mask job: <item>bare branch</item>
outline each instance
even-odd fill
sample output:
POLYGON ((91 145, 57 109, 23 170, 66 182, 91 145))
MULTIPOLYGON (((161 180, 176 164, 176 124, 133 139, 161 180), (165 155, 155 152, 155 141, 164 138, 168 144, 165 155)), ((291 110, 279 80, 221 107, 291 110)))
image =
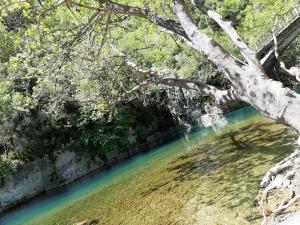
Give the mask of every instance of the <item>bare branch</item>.
POLYGON ((78 7, 84 8, 90 10, 98 11, 102 13, 109 13, 126 15, 142 17, 153 23, 179 35, 185 37, 183 38, 189 39, 184 30, 178 21, 166 17, 160 16, 160 15, 145 8, 134 7, 118 3, 111 1, 107 1, 103 7, 98 7, 82 4, 72 0, 65 0, 66 3, 72 4, 78 7))
POLYGON ((300 201, 300 195, 296 195, 296 196, 290 199, 289 200, 286 204, 286 202, 282 202, 284 203, 282 204, 274 210, 273 209, 273 214, 276 215, 277 215, 282 212, 289 208, 291 205, 299 201, 300 201))
POLYGON ((139 90, 147 86, 150 82, 149 80, 146 80, 137 85, 135 87, 128 91, 123 94, 115 101, 110 102, 110 107, 112 107, 116 105, 121 102, 128 100, 132 95, 133 94, 139 90))
POLYGON ((109 14, 107 19, 104 32, 101 42, 100 46, 98 50, 97 56, 96 57, 98 58, 104 45, 108 32, 110 21, 111 23, 111 14, 109 14))
POLYGON ((235 45, 237 47, 238 47, 241 53, 244 58, 248 63, 252 63, 257 65, 261 65, 259 61, 256 57, 256 52, 249 48, 249 47, 243 40, 232 25, 232 22, 224 19, 220 14, 215 11, 208 8, 204 5, 203 1, 199 0, 191 0, 192 4, 194 5, 201 11, 216 22, 230 38, 235 45))
POLYGON ((161 75, 158 71, 152 69, 144 68, 140 67, 130 60, 128 58, 125 54, 119 51, 115 46, 111 44, 111 46, 114 52, 123 57, 127 65, 134 71, 142 78, 152 83, 159 84, 187 89, 188 90, 192 90, 196 91, 202 95, 209 96, 215 100, 219 104, 226 104, 230 102, 237 101, 244 101, 240 94, 234 89, 226 90, 220 90, 212 86, 206 84, 199 81, 187 79, 183 79, 172 77, 165 77, 161 75))
POLYGON ((92 26, 92 24, 96 21, 97 17, 99 14, 99 12, 95 12, 89 19, 87 23, 81 28, 80 28, 75 37, 68 45, 70 48, 74 46, 77 42, 79 42, 82 38, 89 30, 92 26))
POLYGON ((221 72, 225 75, 236 88, 240 86, 240 77, 236 74, 243 74, 245 71, 240 62, 233 57, 219 44, 214 40, 201 31, 199 31, 188 11, 184 0, 174 0, 177 17, 178 17, 181 24, 189 38, 193 43, 197 51, 203 54, 218 67, 221 72))

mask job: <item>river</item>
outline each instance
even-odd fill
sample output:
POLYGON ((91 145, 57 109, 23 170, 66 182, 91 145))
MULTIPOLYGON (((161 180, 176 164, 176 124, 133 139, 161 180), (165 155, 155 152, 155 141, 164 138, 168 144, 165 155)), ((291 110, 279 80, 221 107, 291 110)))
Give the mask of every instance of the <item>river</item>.
POLYGON ((260 224, 261 220, 257 205, 258 199, 259 183, 264 174, 271 166, 292 152, 295 135, 292 131, 267 119, 248 107, 238 111, 228 114, 229 127, 220 134, 216 135, 211 129, 194 127, 189 137, 189 143, 183 137, 133 158, 107 171, 87 177, 56 191, 43 195, 16 208, 1 216, 0 225, 43 225, 58 224, 62 225, 73 224, 89 219, 93 219, 104 225, 190 225, 194 224, 205 225, 235 225, 260 224))

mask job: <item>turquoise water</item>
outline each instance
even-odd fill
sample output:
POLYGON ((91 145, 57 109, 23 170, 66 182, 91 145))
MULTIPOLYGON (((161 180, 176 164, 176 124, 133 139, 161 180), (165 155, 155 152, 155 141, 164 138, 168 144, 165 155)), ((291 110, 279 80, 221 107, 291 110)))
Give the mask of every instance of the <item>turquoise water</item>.
POLYGON ((248 107, 238 111, 228 114, 227 118, 231 128, 224 131, 224 135, 215 136, 211 128, 194 127, 189 137, 189 143, 182 137, 146 153, 137 156, 109 170, 80 180, 57 191, 39 197, 1 216, 0 225, 47 224, 73 224, 85 219, 102 218, 100 224, 141 224, 141 218, 146 218, 142 224, 199 224, 199 215, 208 215, 214 213, 215 219, 207 219, 200 225, 209 224, 218 224, 218 216, 221 221, 231 221, 226 224, 258 224, 258 221, 250 221, 246 219, 252 212, 252 205, 258 190, 259 179, 274 162, 279 160, 291 151, 293 146, 286 143, 294 135, 287 132, 279 142, 285 144, 286 152, 279 152, 270 147, 279 139, 274 134, 282 133, 284 128, 269 121, 257 114, 253 108, 248 107), (211 204, 206 204, 214 199, 215 192, 211 192, 211 182, 215 178, 220 188, 218 195, 220 199, 211 204), (227 161, 235 165, 237 170, 242 169, 252 171, 251 173, 239 174, 227 161), (262 151, 258 151, 252 146, 248 146, 249 142, 247 139, 251 139, 262 151), (228 210, 225 220, 215 212, 223 212, 228 210), (198 206, 202 204, 203 208, 196 210, 194 205, 190 204, 195 200, 198 206), (237 212, 241 214, 236 223, 232 221, 237 212), (233 188, 230 185, 233 179, 237 179, 237 186, 233 188), (265 126, 274 133, 268 134, 264 131, 265 126), (161 205, 161 210, 157 209, 150 204, 161 205), (247 193, 239 188, 247 188, 251 190, 247 193), (204 196, 198 203, 197 196, 204 196), (246 159, 253 161, 250 165, 246 159), (208 167, 212 172, 206 173, 208 167), (256 134, 257 130, 262 134, 256 134), (267 143, 261 143, 265 139, 267 143), (213 153, 208 149, 214 149, 213 153), (258 124, 258 129, 254 127, 258 124), (245 142, 247 147, 243 147, 245 142), (261 161, 264 165, 260 166, 261 161))
POLYGON ((155 160, 160 157, 169 150, 173 148, 171 147, 178 148, 183 147, 182 142, 178 141, 174 141, 176 142, 170 143, 166 146, 163 146, 153 150, 145 154, 139 155, 118 165, 113 167, 113 168, 96 175, 87 177, 80 180, 64 187, 59 190, 37 198, 7 213, 0 218, 0 224, 7 225, 20 225, 25 223, 35 217, 53 210, 55 211, 55 207, 71 204, 75 201, 88 195, 95 189, 103 187, 106 183, 111 182, 121 177, 129 170, 133 169, 141 164, 145 165, 145 161, 155 160))
MULTIPOLYGON (((146 153, 138 155, 110 169, 95 175, 84 178, 62 188, 58 191, 51 192, 44 196, 38 197, 7 213, 0 218, 0 225, 21 225, 31 220, 31 219, 44 213, 48 213, 52 210, 55 211, 55 207, 58 207, 62 205, 68 205, 75 201, 88 195, 95 189, 103 187, 106 183, 111 182, 123 176, 124 173, 137 167, 141 164, 145 165, 152 160, 156 160, 174 149, 185 147, 181 139, 157 148, 153 149, 146 153)), ((194 128, 199 132, 200 128, 194 128)))

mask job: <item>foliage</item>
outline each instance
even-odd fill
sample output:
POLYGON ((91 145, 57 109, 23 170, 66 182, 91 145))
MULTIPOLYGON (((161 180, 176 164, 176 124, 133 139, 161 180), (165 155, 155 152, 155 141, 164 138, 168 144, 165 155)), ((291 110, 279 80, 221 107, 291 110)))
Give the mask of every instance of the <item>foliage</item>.
MULTIPOLYGON (((74 148, 78 151, 103 153, 119 148, 125 148, 128 142, 128 129, 133 126, 141 141, 153 132, 162 129, 160 125, 170 120, 161 121, 160 114, 167 115, 167 108, 174 109, 174 102, 167 96, 155 98, 151 95, 159 96, 166 92, 164 87, 151 85, 132 95, 128 101, 136 103, 138 98, 141 105, 131 108, 126 104, 110 109, 109 102, 115 101, 124 93, 140 83, 141 79, 124 65, 124 59, 116 55, 108 44, 112 42, 131 59, 139 65, 157 69, 167 76, 175 76, 196 79, 223 89, 228 88, 228 81, 204 58, 197 54, 181 40, 172 35, 163 32, 143 19, 125 16, 98 14, 86 9, 64 5, 55 8, 56 0, 30 1, 21 1, 14 0, 0 1, 1 8, 0 25, 0 127, 1 148, 22 153, 27 156, 41 157, 61 148, 74 148), (157 102, 151 102, 152 97, 157 102), (154 113, 149 115, 148 110, 154 113)), ((224 17, 232 21, 245 40, 253 46, 260 35, 270 30, 275 14, 282 15, 295 1, 271 0, 266 1, 258 0, 206 0, 206 4, 220 12, 224 17)), ((213 37, 235 56, 240 57, 229 39, 217 26, 200 12, 195 10, 193 15, 200 29, 213 37)), ((124 0, 119 1, 134 6, 146 7, 163 15, 174 18, 171 1, 124 0)), ((77 0, 77 2, 93 6, 97 5, 98 1, 77 0)), ((201 103, 208 99, 194 96, 201 103)), ((291 65, 297 59, 289 57, 291 65)))
POLYGON ((3 184, 5 175, 12 171, 12 167, 11 163, 7 160, 3 159, 3 157, 0 157, 0 188, 2 184, 3 184))
POLYGON ((104 117, 95 121, 92 120, 93 116, 91 111, 82 110, 77 135, 73 136, 73 140, 70 148, 80 153, 86 153, 93 152, 101 155, 119 149, 127 150, 129 144, 129 134, 131 129, 132 131, 137 143, 143 143, 152 134, 156 132, 162 132, 167 130, 171 127, 175 126, 170 113, 167 108, 164 107, 165 96, 165 92, 151 93, 151 100, 144 105, 139 101, 134 101, 128 104, 121 104, 110 114, 105 115, 104 117), (160 101, 160 105, 156 104, 160 101))
POLYGON ((267 32, 271 32, 275 19, 276 14, 281 17, 294 5, 298 2, 294 0, 287 1, 277 0, 252 0, 250 4, 245 8, 243 12, 244 14, 244 18, 240 26, 239 30, 247 41, 254 47, 256 42, 261 36, 267 32))

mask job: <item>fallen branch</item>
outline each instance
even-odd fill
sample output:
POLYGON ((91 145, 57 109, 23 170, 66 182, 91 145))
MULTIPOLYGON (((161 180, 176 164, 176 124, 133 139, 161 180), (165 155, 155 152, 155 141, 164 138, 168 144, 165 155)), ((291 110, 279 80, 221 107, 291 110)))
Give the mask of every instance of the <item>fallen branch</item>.
POLYGON ((284 200, 283 204, 282 204, 274 210, 272 211, 274 212, 272 212, 274 216, 275 216, 284 211, 288 208, 293 204, 299 201, 300 201, 300 195, 298 195, 288 201, 287 204, 284 200))
POLYGON ((287 158, 282 161, 270 169, 266 174, 262 180, 260 186, 261 188, 265 188, 269 185, 272 180, 272 177, 274 177, 284 170, 285 170, 293 166, 293 164, 292 160, 300 155, 300 152, 296 151, 294 153, 287 158))
POLYGON ((276 216, 280 215, 296 202, 300 201, 299 185, 300 185, 299 179, 300 173, 299 174, 300 164, 300 151, 296 150, 295 152, 285 159, 269 170, 263 179, 260 186, 265 188, 262 194, 260 205, 262 206, 262 213, 264 218, 262 224, 263 225, 267 224, 268 218, 276 218, 276 216), (285 193, 288 188, 290 191, 289 195, 284 199, 279 204, 273 201, 269 202, 269 195, 276 196, 277 191, 271 191, 276 189, 285 193), (270 206, 271 203, 274 206, 270 206))

